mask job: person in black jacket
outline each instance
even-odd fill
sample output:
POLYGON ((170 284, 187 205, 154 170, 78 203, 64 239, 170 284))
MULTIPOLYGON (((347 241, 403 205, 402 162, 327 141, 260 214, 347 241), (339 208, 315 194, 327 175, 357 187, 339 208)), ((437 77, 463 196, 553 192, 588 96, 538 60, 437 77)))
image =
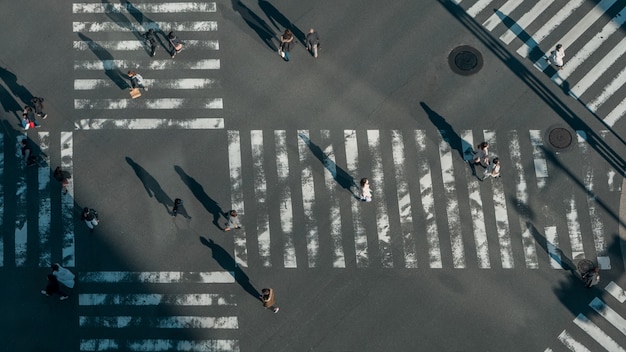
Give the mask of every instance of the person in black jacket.
POLYGON ((153 29, 149 29, 148 32, 147 32, 143 35, 146 40, 146 44, 149 46, 151 51, 150 55, 152 58, 155 54, 157 46, 157 42, 156 35, 153 29))
POLYGON ((81 220, 85 222, 87 226, 90 230, 90 232, 93 232, 95 226, 97 226, 99 222, 98 215, 97 211, 88 207, 85 207, 81 216, 81 220))
POLYGON ((60 295, 60 300, 65 300, 69 298, 69 297, 66 293, 61 290, 60 285, 58 281, 56 276, 52 274, 48 274, 47 277, 48 282, 46 287, 45 290, 41 290, 41 293, 47 296, 49 296, 55 294, 55 293, 60 295))

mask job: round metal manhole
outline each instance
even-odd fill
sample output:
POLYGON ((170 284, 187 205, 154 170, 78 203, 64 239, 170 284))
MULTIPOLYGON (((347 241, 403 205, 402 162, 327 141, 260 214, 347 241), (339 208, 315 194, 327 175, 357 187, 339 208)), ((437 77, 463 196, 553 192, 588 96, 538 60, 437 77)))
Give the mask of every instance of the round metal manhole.
POLYGON ((548 139, 549 143, 553 148, 560 149, 568 149, 572 145, 573 141, 573 136, 569 130, 561 127, 557 127, 550 130, 548 134, 548 139))
POLYGON ((481 70, 483 66, 483 57, 479 51, 469 46, 461 46, 456 48, 449 54, 448 61, 453 72, 462 75, 471 75, 481 70))
POLYGON ((595 264, 591 261, 587 259, 582 259, 578 264, 578 269, 581 274, 584 274, 594 270, 595 268, 595 264))

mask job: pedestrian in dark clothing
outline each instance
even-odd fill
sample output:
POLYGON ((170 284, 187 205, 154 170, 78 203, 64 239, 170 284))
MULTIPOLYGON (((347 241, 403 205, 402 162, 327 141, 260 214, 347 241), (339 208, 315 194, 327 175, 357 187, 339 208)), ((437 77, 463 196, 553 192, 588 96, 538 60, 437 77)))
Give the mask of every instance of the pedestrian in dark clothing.
POLYGON ((144 91, 148 91, 148 87, 145 87, 145 83, 143 77, 135 71, 129 70, 127 74, 130 79, 131 83, 131 89, 140 88, 146 90, 144 91))
POLYGON ((31 107, 29 106, 25 106, 24 111, 22 115, 22 126, 26 129, 32 128, 35 127, 40 127, 39 123, 37 122, 35 113, 31 107))
POLYGON ((228 221, 224 230, 224 231, 228 231, 232 229, 230 228, 236 229, 240 229, 241 225, 236 210, 232 210, 228 213, 227 218, 228 221))
POLYGON ((590 288, 598 284, 600 280, 599 271, 599 267, 595 267, 594 269, 587 272, 582 275, 582 278, 585 283, 585 288, 590 288))
POLYGON ((279 50, 279 55, 281 55, 285 61, 289 61, 290 59, 289 53, 294 44, 294 37, 292 33, 289 29, 286 29, 284 33, 281 35, 280 40, 281 42, 279 50))
POLYGON ((320 39, 318 33, 312 28, 311 28, 306 36, 306 46, 310 53, 316 58, 318 57, 318 50, 320 46, 320 39))
POLYGON ((36 164, 36 157, 33 153, 27 140, 28 139, 23 139, 21 143, 21 150, 24 162, 25 162, 26 166, 31 166, 36 164))
POLYGON ((280 307, 276 306, 274 292, 272 288, 263 288, 262 291, 261 299, 265 308, 270 309, 275 313, 279 312, 280 307))
POLYGON ((172 214, 175 218, 179 212, 184 217, 188 219, 192 218, 187 214, 186 210, 183 205, 183 200, 177 197, 174 201, 174 205, 172 210, 172 214))
POLYGON ((47 296, 50 296, 56 293, 60 295, 60 300, 65 300, 69 298, 69 297, 66 293, 61 290, 59 282, 56 276, 52 274, 48 274, 47 277, 48 282, 46 287, 45 290, 41 290, 41 293, 47 296))
POLYGON ((184 42, 177 37, 174 33, 175 32, 169 32, 168 36, 169 44, 170 42, 170 46, 171 58, 175 58, 176 54, 180 53, 183 49, 184 42))
POLYGON ((143 35, 146 40, 145 42, 148 47, 150 47, 151 52, 150 55, 152 57, 154 56, 157 48, 157 40, 156 35, 154 31, 154 29, 149 29, 148 32, 147 32, 143 35))
POLYGON ((70 177, 69 173, 62 170, 61 166, 58 166, 54 171, 54 177, 62 186, 62 194, 66 194, 67 192, 67 185, 69 184, 69 180, 68 180, 71 176, 70 177))
POLYGON ((30 100, 34 108, 35 112, 38 118, 39 117, 43 119, 46 119, 48 115, 43 112, 44 105, 43 107, 44 98, 40 97, 34 97, 30 100))
POLYGON ((90 230, 90 232, 93 232, 95 226, 97 226, 100 220, 98 219, 98 215, 97 211, 88 207, 85 207, 81 216, 81 220, 85 222, 87 226, 90 230))

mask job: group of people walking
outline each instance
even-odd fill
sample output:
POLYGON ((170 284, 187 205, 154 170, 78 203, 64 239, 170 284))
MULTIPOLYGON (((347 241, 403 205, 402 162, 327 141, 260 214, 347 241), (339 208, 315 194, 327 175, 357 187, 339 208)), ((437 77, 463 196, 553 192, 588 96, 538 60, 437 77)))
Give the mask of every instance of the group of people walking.
MULTIPOLYGON (((293 34, 290 29, 286 29, 280 37, 280 42, 278 50, 278 54, 286 61, 290 61, 290 50, 294 47, 295 43, 295 39, 293 34)), ((318 58, 318 51, 320 47, 320 38, 318 33, 312 28, 307 32, 305 46, 314 58, 318 58)))
POLYGON ((500 177, 500 165, 499 158, 495 157, 496 158, 491 159, 489 153, 489 142, 481 142, 477 147, 478 150, 474 152, 471 162, 475 165, 480 165, 484 168, 483 177, 476 176, 481 181, 489 177, 500 177))
POLYGON ((36 118, 46 119, 48 115, 43 112, 44 106, 44 98, 40 97, 32 97, 30 105, 25 105, 22 115, 22 119, 21 124, 24 129, 27 130, 31 128, 40 127, 40 125, 36 118))

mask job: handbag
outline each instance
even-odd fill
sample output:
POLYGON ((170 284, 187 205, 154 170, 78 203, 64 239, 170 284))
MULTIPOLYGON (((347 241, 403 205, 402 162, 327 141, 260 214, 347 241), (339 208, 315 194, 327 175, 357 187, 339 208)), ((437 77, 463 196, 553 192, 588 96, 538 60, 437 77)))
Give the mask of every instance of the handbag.
POLYGON ((132 88, 130 91, 130 95, 132 99, 135 99, 141 96, 141 93, 139 89, 137 88, 132 88))

